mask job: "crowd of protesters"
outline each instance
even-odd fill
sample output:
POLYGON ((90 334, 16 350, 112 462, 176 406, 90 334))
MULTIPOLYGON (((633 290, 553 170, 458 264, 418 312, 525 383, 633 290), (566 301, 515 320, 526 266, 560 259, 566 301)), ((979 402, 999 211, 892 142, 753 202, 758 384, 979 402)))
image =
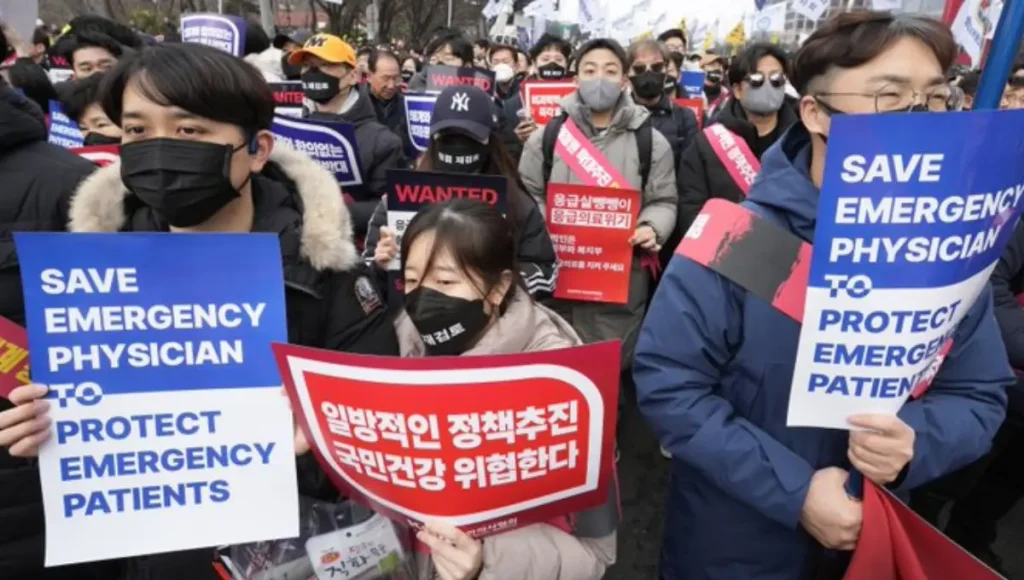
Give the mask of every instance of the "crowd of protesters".
MULTIPOLYGON (((622 378, 671 462, 660 570, 662 580, 841 578, 843 558, 859 540, 862 507, 843 488, 851 469, 893 490, 933 522, 951 504, 947 533, 994 568, 996 524, 1024 493, 1019 464, 1024 398, 1011 367, 1024 368, 1024 225, 1019 227, 987 290, 967 315, 929 393, 894 416, 864 415, 858 423, 872 434, 786 427, 786 413, 800 326, 745 290, 673 251, 707 200, 718 198, 742 204, 807 242, 811 243, 831 121, 836 115, 955 111, 970 107, 979 73, 955 66, 959 50, 947 26, 926 18, 855 10, 827 20, 792 54, 764 42, 750 45, 733 58, 691 50, 681 29, 625 47, 605 37, 575 45, 547 34, 527 49, 439 29, 425 45, 353 46, 338 36, 299 30, 270 37, 255 25, 247 28, 243 60, 202 45, 175 43, 173 27, 157 38, 101 18, 82 15, 59 31, 41 27, 27 40, 5 27, 0 46, 0 316, 23 325, 26 317, 13 232, 263 232, 278 235, 286 288, 288 342, 345 352, 407 357, 534 352, 614 339, 621 341, 622 378), (560 125, 570 120, 640 194, 627 301, 613 304, 554 299, 559 260, 543 217, 549 183, 584 183, 552 148, 560 125), (275 142, 270 130, 275 104, 267 82, 302 81, 304 117, 352 124, 364 183, 344 189, 308 156, 275 142), (386 225, 385 191, 388 171, 401 168, 506 177, 510 185, 508 214, 465 199, 432 206, 418 213, 400 241, 386 225), (403 94, 424 90, 427 65, 486 68, 494 73, 494 94, 470 86, 440 92, 426 152, 413 159, 403 94), (120 144, 120 162, 103 168, 47 141, 49 101, 58 101, 89 144, 120 144), (525 111, 520 85, 531 79, 573 81, 578 88, 561 102, 562 116, 542 129, 525 111), (731 175, 702 127, 718 124, 744 143, 760 163, 760 175, 749 191, 731 175), (702 119, 677 102, 683 70, 705 71, 702 119), (389 306, 379 273, 401 252, 405 302, 389 306), (455 323, 467 331, 444 342, 422 339, 455 323), (49 70, 71 70, 72 79, 54 84, 49 70)), ((0 579, 214 579, 209 549, 44 569, 42 501, 35 455, 50 433, 44 385, 27 385, 0 403, 0 579)), ((415 568, 417 578, 453 580, 598 580, 616 560, 618 510, 613 497, 606 506, 478 540, 437 522, 416 534, 425 551, 415 568)), ((326 502, 342 500, 298 436, 299 494, 326 502)), ((1024 108, 1024 66, 1017 65, 1005 91, 1003 108, 1024 108)))

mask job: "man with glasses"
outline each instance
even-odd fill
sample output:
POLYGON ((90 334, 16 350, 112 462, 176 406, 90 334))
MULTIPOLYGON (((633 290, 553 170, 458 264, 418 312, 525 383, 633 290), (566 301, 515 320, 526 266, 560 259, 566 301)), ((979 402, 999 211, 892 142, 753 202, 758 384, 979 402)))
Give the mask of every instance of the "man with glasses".
POLYGON ((715 54, 705 54, 701 61, 701 70, 705 72, 704 91, 707 104, 705 112, 705 123, 713 121, 730 96, 731 92, 726 86, 726 75, 728 67, 728 62, 726 58, 715 54))
MULTIPOLYGON (((763 299, 685 256, 675 256, 664 275, 644 323, 633 363, 639 406, 661 443, 673 454, 660 571, 661 580, 802 580, 843 577, 844 555, 856 546, 862 526, 862 507, 843 489, 850 471, 856 470, 905 498, 906 492, 961 467, 985 453, 1005 413, 1006 387, 1014 382, 993 314, 991 296, 984 292, 955 331, 953 346, 925 395, 906 404, 897 415, 867 415, 871 434, 785 426, 801 325, 763 299)), ((867 11, 842 13, 819 26, 794 57, 791 81, 800 94, 799 121, 761 159, 760 174, 742 205, 788 232, 796 241, 813 242, 819 194, 832 117, 839 114, 948 109, 946 73, 959 52, 949 29, 937 20, 867 11)), ((763 86, 770 86, 772 71, 752 69, 743 83, 743 100, 750 106, 753 75, 766 73, 763 86)), ((755 256, 772 257, 776 248, 745 244, 755 256)), ((764 263, 765 277, 790 274, 764 263)))
MULTIPOLYGON (((752 158, 759 161, 764 153, 798 119, 794 108, 786 104, 785 86, 788 57, 780 48, 770 44, 753 44, 736 58, 729 72, 730 81, 734 88, 733 97, 729 99, 713 121, 745 146, 752 158)), ((685 151, 680 162, 680 201, 677 237, 686 231, 706 201, 712 198, 722 198, 739 203, 745 196, 744 185, 734 178, 730 159, 722 159, 722 150, 715 147, 716 143, 705 132, 698 135, 692 147, 685 151)))

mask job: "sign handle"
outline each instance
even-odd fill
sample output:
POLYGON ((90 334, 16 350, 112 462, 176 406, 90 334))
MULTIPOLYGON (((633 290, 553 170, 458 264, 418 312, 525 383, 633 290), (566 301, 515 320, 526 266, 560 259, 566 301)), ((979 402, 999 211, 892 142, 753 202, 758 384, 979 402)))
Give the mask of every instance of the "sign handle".
POLYGON ((974 101, 974 110, 997 109, 1013 64, 1024 36, 1024 0, 1006 0, 1000 18, 974 101))

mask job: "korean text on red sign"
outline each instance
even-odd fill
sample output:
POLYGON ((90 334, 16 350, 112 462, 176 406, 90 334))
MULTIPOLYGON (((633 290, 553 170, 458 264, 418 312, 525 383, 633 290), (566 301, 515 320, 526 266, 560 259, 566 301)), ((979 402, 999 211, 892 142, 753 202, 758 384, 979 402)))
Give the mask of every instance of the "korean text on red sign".
POLYGON ((538 126, 544 126, 561 113, 560 103, 562 99, 574 91, 576 87, 573 82, 551 81, 527 81, 522 85, 523 100, 530 113, 531 117, 538 126))
POLYGON ((0 317, 0 398, 8 398, 10 393, 14 388, 29 383, 29 361, 27 347, 28 341, 26 331, 21 327, 3 317, 0 317))
POLYGON ((563 299, 620 304, 627 303, 633 250, 629 240, 635 230, 639 209, 639 193, 629 190, 553 183, 548 186, 546 214, 548 226, 559 261, 559 273, 554 296, 563 299))
POLYGON ((444 357, 387 359, 275 344, 274 349, 288 391, 316 457, 337 487, 349 497, 397 520, 419 522, 438 518, 480 536, 581 511, 605 503, 612 477, 613 436, 616 417, 619 355, 617 341, 562 350, 502 356, 444 357))

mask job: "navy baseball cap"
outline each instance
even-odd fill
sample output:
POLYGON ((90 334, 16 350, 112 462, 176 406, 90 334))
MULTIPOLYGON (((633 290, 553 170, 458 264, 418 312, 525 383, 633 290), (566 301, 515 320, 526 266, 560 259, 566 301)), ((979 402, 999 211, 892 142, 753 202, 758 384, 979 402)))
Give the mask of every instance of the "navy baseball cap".
POLYGON ((430 132, 431 138, 443 131, 454 131, 465 135, 482 143, 487 143, 491 134, 497 125, 494 102, 488 94, 478 87, 467 85, 446 88, 438 95, 431 119, 430 132))
POLYGON ((287 42, 292 42, 301 46, 305 44, 308 39, 313 36, 313 32, 306 30, 297 30, 287 34, 278 34, 273 40, 273 47, 282 50, 287 42))

